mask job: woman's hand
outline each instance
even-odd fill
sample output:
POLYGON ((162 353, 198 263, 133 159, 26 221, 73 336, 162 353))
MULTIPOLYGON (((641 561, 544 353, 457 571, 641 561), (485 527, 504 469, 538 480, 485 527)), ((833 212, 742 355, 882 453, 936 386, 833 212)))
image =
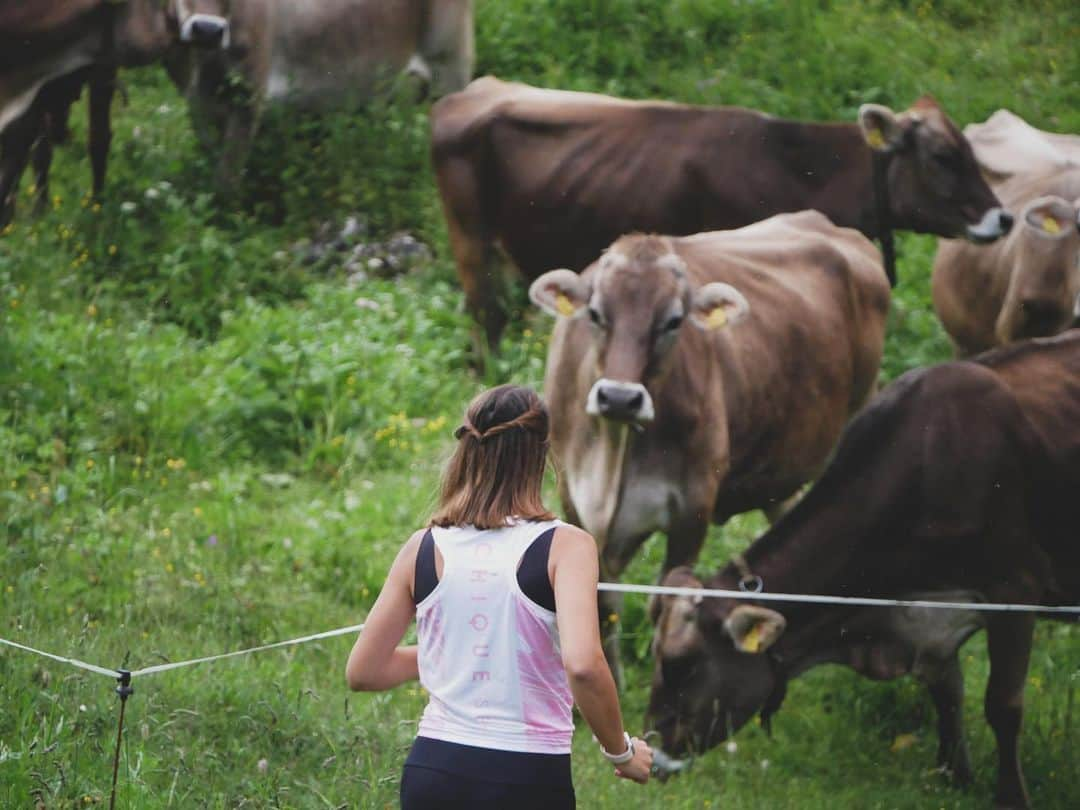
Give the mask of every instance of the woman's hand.
POLYGON ((644 740, 635 737, 632 741, 635 756, 628 762, 615 768, 615 773, 618 777, 629 779, 640 784, 644 784, 648 782, 651 772, 653 760, 653 751, 644 740))

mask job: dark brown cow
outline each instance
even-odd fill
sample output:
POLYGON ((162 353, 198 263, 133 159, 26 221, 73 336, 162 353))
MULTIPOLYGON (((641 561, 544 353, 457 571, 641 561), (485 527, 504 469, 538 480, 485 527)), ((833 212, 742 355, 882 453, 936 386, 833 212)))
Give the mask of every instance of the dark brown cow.
POLYGON ((621 234, 638 231, 678 235, 743 226, 780 212, 817 209, 836 223, 875 238, 892 228, 990 241, 1004 234, 1011 221, 981 176, 967 141, 932 98, 924 97, 899 116, 880 104, 860 107, 858 124, 827 124, 787 121, 748 109, 698 107, 654 101, 629 101, 595 94, 541 89, 485 76, 432 107, 432 155, 458 271, 471 312, 485 330, 488 344, 495 346, 507 319, 499 298, 496 244, 500 245, 530 281, 552 266, 582 270, 621 234), (873 154, 877 153, 888 205, 875 205, 873 154))
POLYGON ((959 355, 969 355, 1025 338, 1051 336, 1080 322, 1080 166, 1036 175, 1018 173, 996 188, 1006 207, 1017 214, 1017 224, 1006 238, 993 245, 974 249, 962 242, 942 241, 935 259, 932 286, 934 306, 959 355))
MULTIPOLYGON (((548 358, 545 389, 552 415, 552 450, 561 467, 560 492, 568 519, 589 531, 599 542, 603 579, 616 580, 640 545, 656 530, 668 534, 665 570, 695 560, 709 525, 743 511, 777 506, 820 471, 850 414, 859 408, 873 389, 882 352, 889 290, 876 247, 857 231, 836 227, 818 212, 781 215, 735 231, 706 233, 681 238, 635 235, 621 238, 580 276, 564 269, 543 274, 530 288, 532 301, 558 318, 548 358)), ((618 599, 602 596, 603 617, 618 609, 618 599)), ((618 661, 609 637, 609 661, 618 661)))
POLYGON ((14 0, 0 0, 0 228, 12 218, 19 179, 33 150, 40 204, 45 198, 52 145, 62 139, 69 110, 85 84, 90 86, 90 149, 95 195, 103 189, 110 135, 109 113, 117 67, 147 64, 161 58, 179 43, 218 48, 228 42, 228 22, 220 15, 227 9, 228 0, 37 0, 31 4, 14 0))
MULTIPOLYGON (((852 421, 825 473, 798 505, 737 560, 703 582, 706 587, 732 589, 748 574, 760 578, 765 591, 902 598, 916 592, 938 600, 967 591, 978 601, 1048 605, 1077 604, 1080 599, 1080 500, 1080 331, 1027 341, 969 360, 916 371, 901 377, 852 421)), ((892 631, 863 640, 865 623, 889 624, 888 611, 875 619, 868 608, 846 608, 805 603, 772 603, 773 609, 729 600, 662 597, 654 649, 656 666, 648 720, 660 731, 665 762, 690 750, 702 751, 718 743, 760 709, 774 708, 783 681, 829 650, 839 650, 863 673, 886 664, 885 676, 920 667, 913 653, 931 642, 936 660, 950 662, 953 695, 944 702, 935 694, 943 729, 958 705, 960 684, 953 653, 967 631, 939 633, 953 621, 943 616, 915 634, 892 631)), ((998 740, 999 765, 996 798, 999 807, 1027 807, 1028 801, 1018 757, 1024 685, 1029 661, 1034 614, 984 611, 991 670, 985 700, 986 717, 998 740)), ((966 764, 957 716, 953 734, 941 733, 943 762, 960 768, 966 764)), ((688 573, 678 571, 669 581, 688 584, 688 573)))

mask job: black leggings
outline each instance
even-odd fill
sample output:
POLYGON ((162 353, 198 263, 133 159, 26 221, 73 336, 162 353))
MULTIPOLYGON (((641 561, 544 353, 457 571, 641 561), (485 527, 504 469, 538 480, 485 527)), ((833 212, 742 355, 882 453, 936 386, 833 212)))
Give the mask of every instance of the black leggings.
POLYGON ((508 752, 462 745, 418 737, 408 757, 403 772, 400 795, 401 810, 574 810, 576 803, 570 772, 569 755, 551 755, 508 752))

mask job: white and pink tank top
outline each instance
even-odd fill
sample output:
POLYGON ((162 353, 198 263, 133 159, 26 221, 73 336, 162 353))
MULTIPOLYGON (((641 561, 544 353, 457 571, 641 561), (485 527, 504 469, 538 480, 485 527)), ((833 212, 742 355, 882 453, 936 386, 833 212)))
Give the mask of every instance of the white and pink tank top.
POLYGON ((531 601, 520 589, 516 572, 523 554, 535 539, 560 522, 518 522, 501 529, 479 530, 471 527, 431 528, 432 536, 444 562, 442 575, 433 591, 416 606, 419 678, 430 697, 417 729, 420 736, 472 746, 530 753, 568 754, 571 749, 573 701, 560 654, 555 613, 531 601))

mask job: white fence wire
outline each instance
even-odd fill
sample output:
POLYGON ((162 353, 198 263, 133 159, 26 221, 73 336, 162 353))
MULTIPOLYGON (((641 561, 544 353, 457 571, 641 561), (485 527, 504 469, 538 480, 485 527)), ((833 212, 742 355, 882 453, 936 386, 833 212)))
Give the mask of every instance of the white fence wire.
MULTIPOLYGON (((1054 606, 1026 604, 939 601, 920 599, 882 599, 878 598, 740 591, 732 590, 612 583, 600 582, 597 590, 606 592, 735 599, 743 600, 826 604, 846 606, 923 608, 991 612, 1025 612, 1046 615, 1062 614, 1080 616, 1080 606, 1054 606)), ((159 664, 130 671, 129 678, 134 678, 272 649, 292 646, 360 631, 364 624, 358 624, 240 650, 186 660, 159 664)), ((57 655, 15 642, 0 638, 0 644, 5 645, 115 679, 122 676, 121 670, 98 666, 74 658, 57 655)))

